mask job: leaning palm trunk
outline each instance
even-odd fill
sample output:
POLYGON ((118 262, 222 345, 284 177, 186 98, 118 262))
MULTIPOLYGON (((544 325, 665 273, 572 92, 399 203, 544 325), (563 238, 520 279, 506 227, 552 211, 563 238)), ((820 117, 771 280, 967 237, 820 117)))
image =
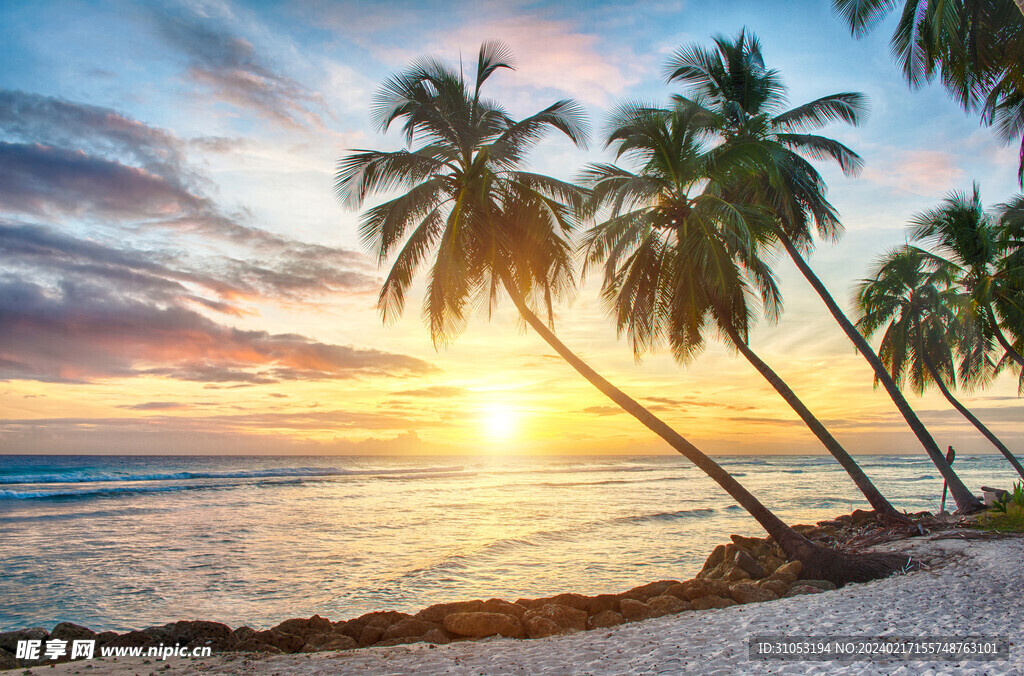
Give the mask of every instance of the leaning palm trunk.
POLYGON ((896 385, 882 363, 866 341, 841 310, 822 283, 810 268, 786 233, 776 227, 776 233, 790 256, 801 272, 818 294, 842 329, 872 367, 878 380, 883 385, 904 418, 945 480, 960 512, 967 513, 981 510, 984 506, 978 498, 971 493, 950 466, 938 446, 896 385))
POLYGON ((929 357, 925 354, 924 359, 926 367, 945 398, 993 444, 1006 458, 1020 476, 1024 479, 1024 467, 994 433, 993 433, 959 401, 955 398, 946 386, 941 376, 929 357))
POLYGON ((852 457, 809 410, 786 383, 763 361, 751 349, 737 332, 731 328, 726 328, 733 343, 741 353, 776 390, 799 416, 848 474, 870 504, 882 519, 903 524, 911 523, 910 519, 896 510, 891 504, 878 490, 852 457))
POLYGON ((988 319, 997 340, 1006 352, 1009 357, 1024 369, 1024 357, 1018 351, 1014 349, 1013 345, 1009 342, 999 326, 991 306, 987 310, 988 319))
POLYGON ((887 576, 909 564, 910 560, 902 556, 879 554, 851 555, 817 545, 793 530, 769 510, 726 471, 642 405, 614 386, 586 364, 558 339, 556 335, 532 312, 512 285, 506 284, 506 289, 523 319, 564 359, 591 384, 702 470, 721 487, 760 524, 779 545, 790 560, 800 560, 803 566, 803 577, 828 580, 838 584, 867 581, 887 576))

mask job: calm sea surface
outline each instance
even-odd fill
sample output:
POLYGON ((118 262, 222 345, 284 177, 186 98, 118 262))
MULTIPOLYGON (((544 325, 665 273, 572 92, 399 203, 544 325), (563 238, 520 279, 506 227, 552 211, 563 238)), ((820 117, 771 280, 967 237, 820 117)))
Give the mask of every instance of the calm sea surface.
MULTIPOLYGON (((182 619, 211 619, 232 625, 270 626, 284 619, 316 613, 338 620, 381 609, 412 611, 439 601, 492 597, 519 598, 571 591, 587 594, 620 591, 650 580, 693 577, 712 547, 735 533, 761 535, 759 527, 712 482, 681 457, 505 458, 182 457, 0 456, 0 629, 51 625, 67 620, 98 629, 130 629, 182 619)), ((766 504, 791 523, 811 522, 867 506, 832 457, 739 456, 716 458, 766 504)), ((899 509, 937 511, 943 482, 924 454, 913 456, 859 456, 862 467, 899 509)), ((1009 487, 1016 475, 1000 455, 958 457, 955 468, 975 492, 982 484, 1009 487)))

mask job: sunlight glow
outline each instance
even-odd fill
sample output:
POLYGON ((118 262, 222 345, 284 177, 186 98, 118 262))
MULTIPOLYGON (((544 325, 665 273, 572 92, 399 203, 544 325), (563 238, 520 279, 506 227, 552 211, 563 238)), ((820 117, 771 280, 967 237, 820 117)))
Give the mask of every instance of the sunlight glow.
POLYGON ((517 415, 515 411, 507 406, 499 404, 491 404, 481 409, 481 421, 486 434, 492 441, 502 441, 507 440, 515 434, 517 423, 517 415))

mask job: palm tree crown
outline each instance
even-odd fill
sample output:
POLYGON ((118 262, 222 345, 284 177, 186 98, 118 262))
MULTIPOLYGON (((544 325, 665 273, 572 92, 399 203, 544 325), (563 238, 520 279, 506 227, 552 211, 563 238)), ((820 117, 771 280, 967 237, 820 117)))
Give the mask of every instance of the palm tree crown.
POLYGON ((380 293, 378 305, 386 321, 400 314, 415 274, 434 251, 423 308, 435 344, 447 343, 463 329, 473 307, 486 303, 493 306, 501 288, 512 284, 523 295, 537 294, 550 310, 553 301, 573 288, 571 233, 584 192, 574 185, 521 169, 529 151, 550 129, 562 132, 579 146, 585 145, 586 130, 578 103, 565 99, 517 122, 497 103, 482 97, 481 88, 497 69, 513 67, 510 51, 498 42, 482 44, 473 84, 445 64, 427 58, 385 81, 374 102, 373 117, 383 133, 399 120, 409 149, 392 152, 359 149, 340 160, 335 184, 337 195, 356 208, 370 195, 402 188, 408 192, 364 212, 359 235, 382 263, 394 255, 394 262, 380 293))

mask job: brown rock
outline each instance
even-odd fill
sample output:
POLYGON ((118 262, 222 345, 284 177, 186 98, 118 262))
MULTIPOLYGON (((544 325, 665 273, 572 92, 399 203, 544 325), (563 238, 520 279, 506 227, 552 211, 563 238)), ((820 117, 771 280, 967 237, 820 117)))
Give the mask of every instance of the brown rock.
POLYGON ((103 646, 109 644, 113 640, 118 637, 117 633, 110 631, 106 631, 98 634, 96 638, 97 646, 103 646))
POLYGON ((529 638, 542 638, 554 635, 569 633, 569 630, 564 630, 556 623, 550 619, 533 611, 529 611, 524 617, 523 621, 526 633, 529 638))
MULTIPOLYGON (((365 630, 371 626, 380 629, 380 634, 393 624, 412 616, 408 614, 395 611, 378 611, 365 614, 357 618, 344 622, 334 624, 334 631, 340 632, 358 641, 363 645, 361 639, 365 630)), ((427 619, 422 617, 417 613, 417 619, 427 619)), ((372 635, 368 634, 367 639, 372 635)), ((380 640, 379 636, 376 640, 380 640)))
POLYGON ((450 642, 450 639, 446 632, 439 628, 433 629, 424 634, 420 637, 420 641, 435 644, 446 644, 450 642))
POLYGON ((751 578, 761 578, 765 576, 765 572, 761 565, 757 563, 755 559, 745 552, 740 551, 734 556, 734 562, 737 567, 748 573, 751 578))
POLYGON ((660 580, 662 581, 653 582, 633 588, 619 595, 623 599, 631 599, 645 601, 650 598, 664 594, 667 589, 672 586, 680 582, 677 580, 660 580))
POLYGON ((780 580, 791 583, 795 582, 799 577, 802 568, 802 564, 798 559, 797 560, 784 564, 774 571, 767 579, 772 580, 780 580))
POLYGON ((586 611, 558 604, 550 603, 528 612, 524 619, 532 615, 542 617, 552 621, 557 625, 561 633, 567 633, 585 630, 588 617, 586 611))
POLYGON ((480 611, 483 605, 483 601, 479 600, 434 604, 414 614, 417 619, 423 620, 440 624, 448 614, 459 612, 476 612, 480 611))
POLYGON ((789 591, 786 593, 785 597, 788 598, 801 595, 823 593, 823 591, 816 587, 808 585, 799 584, 791 587, 789 591))
POLYGON ((373 645, 382 640, 387 627, 376 624, 370 624, 364 627, 357 640, 359 647, 365 647, 373 645))
MULTIPOLYGON (((191 647, 208 647, 215 651, 229 650, 234 648, 240 641, 226 624, 207 621, 180 621, 166 625, 162 628, 166 633, 166 637, 162 640, 171 645, 178 644, 191 647)), ((331 626, 328 621, 327 626, 329 631, 331 626)))
POLYGON ((774 571, 787 562, 784 558, 772 555, 768 555, 761 559, 761 564, 766 571, 774 571))
POLYGON ((285 653, 295 653, 302 649, 305 643, 305 639, 293 634, 289 634, 273 629, 257 632, 248 640, 254 640, 270 646, 272 646, 285 653))
POLYGON ((636 621, 654 617, 659 614, 648 604, 634 599, 624 598, 620 604, 621 613, 624 618, 629 621, 636 621))
POLYGON ((684 601, 673 595, 667 593, 652 598, 646 603, 659 615, 663 615, 674 614, 685 611, 692 610, 692 606, 689 602, 684 601))
POLYGON ((715 568, 725 560, 725 545, 717 545, 705 562, 701 570, 697 575, 698 578, 704 578, 709 572, 715 568))
POLYGON ((612 610, 603 610, 588 619, 587 629, 606 628, 616 626, 625 622, 625 618, 619 613, 612 610))
POLYGON ((11 653, 4 649, 0 649, 0 671, 19 668, 21 666, 14 653, 11 653))
POLYGON ((332 632, 334 627, 332 622, 318 615, 315 615, 307 619, 289 619, 272 628, 284 633, 292 634, 306 638, 317 635, 332 632))
POLYGON ((49 632, 45 629, 41 627, 32 628, 0 633, 0 648, 16 655, 16 650, 18 641, 29 640, 38 640, 43 641, 47 640, 49 636, 49 632))
POLYGON ((620 599, 617 595, 609 594, 601 594, 588 598, 588 605, 586 609, 589 615, 593 616, 605 611, 615 611, 617 614, 620 606, 620 599))
POLYGON ((871 511, 856 509, 850 516, 852 525, 857 526, 867 523, 867 522, 875 520, 876 514, 872 509, 871 511))
POLYGON ((251 637, 240 642, 233 650, 239 652, 267 653, 274 654, 281 654, 283 651, 276 647, 262 642, 255 638, 251 637))
POLYGON ((735 582, 752 579, 750 573, 735 565, 729 565, 727 569, 723 572, 721 579, 727 582, 735 582))
POLYGON ((818 527, 814 525, 804 524, 798 524, 791 526, 793 530, 802 535, 807 536, 816 532, 818 527))
POLYGON ((589 601, 588 597, 574 593, 565 593, 554 596, 537 599, 531 609, 537 609, 549 604, 554 604, 564 606, 578 610, 586 611, 589 605, 589 601))
POLYGON ((762 580, 757 584, 763 589, 770 591, 778 597, 782 597, 789 591, 791 584, 782 580, 762 580))
POLYGON ((49 639, 56 639, 68 641, 81 640, 94 640, 98 634, 95 631, 79 625, 68 622, 63 622, 56 625, 49 635, 49 639))
POLYGON ((440 629, 438 624, 413 617, 403 619, 387 628, 382 636, 382 640, 389 640, 399 638, 417 638, 434 629, 440 629))
POLYGON ((477 612, 468 612, 464 613, 453 613, 446 616, 443 625, 446 631, 459 636, 474 637, 483 637, 497 635, 509 637, 521 637, 525 634, 523 625, 517 617, 503 613, 477 612))
POLYGON ((779 597, 770 590, 752 583, 739 583, 731 588, 731 598, 740 604, 760 602, 774 600, 779 597))
POLYGON ((327 632, 310 637, 300 652, 304 653, 309 652, 334 651, 347 650, 358 648, 359 644, 355 640, 348 636, 339 632, 327 632))
POLYGON ((767 544, 766 540, 762 539, 742 536, 736 534, 729 536, 733 543, 749 552, 753 552, 767 544))
POLYGON ((701 597, 710 595, 729 596, 729 585, 723 581, 710 579, 694 579, 682 583, 677 587, 672 587, 674 595, 684 600, 689 601, 701 597))
POLYGON ((232 632, 239 640, 243 642, 251 638, 256 634, 256 630, 251 627, 245 626, 237 628, 232 632))
POLYGON ((511 615, 521 619, 527 609, 523 606, 500 599, 495 598, 487 600, 483 603, 480 609, 481 612, 501 613, 511 615))
POLYGON ((694 610, 703 610, 724 608, 736 605, 738 604, 730 598, 725 598, 712 594, 694 599, 691 603, 694 610))

